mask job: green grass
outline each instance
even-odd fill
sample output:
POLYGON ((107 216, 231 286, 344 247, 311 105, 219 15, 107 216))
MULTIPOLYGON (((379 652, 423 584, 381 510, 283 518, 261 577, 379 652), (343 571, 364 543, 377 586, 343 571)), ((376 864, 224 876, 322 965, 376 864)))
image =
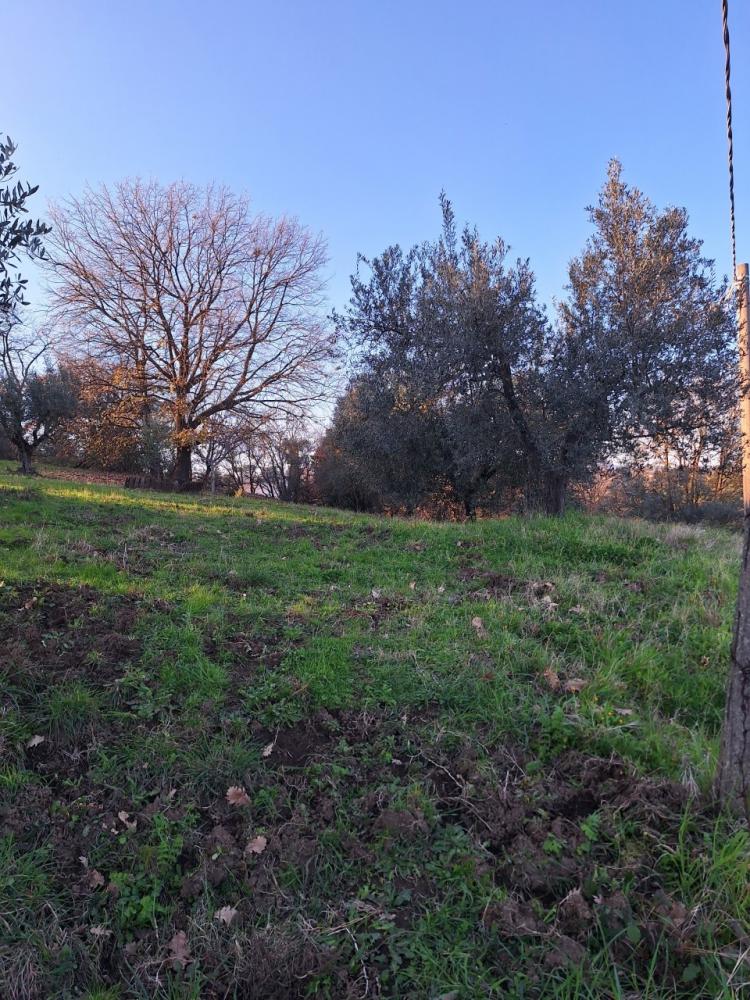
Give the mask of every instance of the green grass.
POLYGON ((2 997, 442 997, 740 998, 748 976, 750 846, 745 832, 714 812, 709 796, 722 711, 739 554, 737 535, 722 529, 678 528, 600 517, 510 519, 457 525, 381 519, 343 512, 239 499, 141 493, 46 478, 23 479, 5 466, 0 471, 0 991, 2 997), (185 932, 186 961, 174 951, 176 933, 185 932), (232 785, 247 793, 235 806, 225 796, 232 785), (228 924, 215 916, 224 906, 236 911, 228 924))

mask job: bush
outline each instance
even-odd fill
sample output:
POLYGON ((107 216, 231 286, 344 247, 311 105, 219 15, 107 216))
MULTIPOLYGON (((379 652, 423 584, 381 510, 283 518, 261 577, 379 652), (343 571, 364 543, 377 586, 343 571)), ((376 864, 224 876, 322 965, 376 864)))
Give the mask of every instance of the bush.
POLYGON ((741 505, 736 502, 713 500, 687 507, 678 513, 677 518, 691 524, 697 524, 701 523, 720 526, 742 527, 742 512, 741 505))

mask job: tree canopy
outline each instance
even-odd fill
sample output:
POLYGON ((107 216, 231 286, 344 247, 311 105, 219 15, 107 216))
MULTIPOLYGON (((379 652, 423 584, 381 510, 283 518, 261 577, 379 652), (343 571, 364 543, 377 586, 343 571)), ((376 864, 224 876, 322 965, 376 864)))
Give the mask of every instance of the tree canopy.
POLYGON ((24 296, 28 280, 16 269, 22 256, 41 258, 45 253, 43 239, 50 231, 50 227, 43 221, 26 218, 28 211, 27 202, 39 188, 20 181, 12 182, 18 171, 14 158, 18 146, 7 136, 0 140, 0 322, 9 322, 12 314, 19 305, 27 304, 24 296))
POLYGON ((112 189, 104 187, 57 207, 53 214, 55 229, 51 243, 55 314, 78 347, 108 367, 129 368, 141 400, 144 426, 158 414, 168 415, 176 457, 175 477, 183 485, 190 481, 192 453, 212 417, 245 409, 297 409, 320 396, 324 366, 331 356, 332 338, 317 313, 325 251, 323 241, 290 218, 275 220, 251 213, 248 201, 222 188, 200 188, 181 182, 164 187, 155 182, 127 181, 112 189))
POLYGON ((493 484, 524 491, 527 506, 560 513, 570 484, 585 481, 608 455, 633 453, 669 434, 687 435, 709 426, 718 428, 735 384, 733 327, 724 287, 716 281, 712 262, 702 256, 700 241, 689 235, 687 212, 673 207, 659 212, 640 191, 623 182, 619 163, 613 160, 597 203, 588 210, 595 230, 581 255, 570 263, 568 295, 551 321, 536 299, 530 262, 510 259, 503 239, 485 242, 474 227, 457 231, 451 202, 441 198, 443 225, 439 238, 404 251, 394 245, 372 260, 361 258, 347 311, 338 317, 339 328, 359 346, 361 362, 348 407, 337 412, 330 443, 372 475, 380 469, 378 492, 410 506, 443 483, 471 514, 477 496, 493 484))

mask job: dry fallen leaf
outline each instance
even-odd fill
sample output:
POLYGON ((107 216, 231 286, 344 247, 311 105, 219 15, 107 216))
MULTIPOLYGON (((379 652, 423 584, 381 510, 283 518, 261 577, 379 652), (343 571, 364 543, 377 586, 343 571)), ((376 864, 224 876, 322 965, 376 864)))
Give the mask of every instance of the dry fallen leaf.
POLYGON ((112 931, 105 927, 101 925, 94 925, 89 928, 91 934, 96 937, 107 937, 111 935, 112 931))
POLYGON ((105 879, 99 871, 95 869, 90 869, 87 874, 87 879, 91 888, 98 888, 105 885, 105 879))
POLYGON ((186 933, 178 930, 169 942, 169 960, 173 967, 178 963, 184 967, 191 961, 189 947, 186 933))
POLYGON ((266 849, 267 843, 267 838, 262 835, 258 835, 247 844, 245 849, 245 853, 254 854, 261 854, 266 849))
POLYGON ((130 820, 130 814, 123 810, 118 813, 118 817, 125 827, 131 832, 135 830, 137 826, 137 820, 130 820))
POLYGON ((416 588, 416 581, 412 580, 411 582, 410 580, 409 586, 410 590, 414 591, 416 588))
POLYGON ((215 911, 214 918, 227 925, 231 924, 236 917, 238 913, 237 909, 230 906, 225 906, 215 911))
POLYGON ((569 693, 577 693, 583 690, 587 686, 588 682, 581 678, 573 678, 566 681, 564 685, 564 690, 569 693))
POLYGON ((559 676, 553 668, 547 668, 543 671, 543 675, 550 689, 555 691, 560 688, 561 684, 559 676))
POLYGON ((619 715, 623 717, 628 717, 634 715, 634 710, 629 708, 615 708, 614 711, 619 715))
POLYGON ((570 613, 581 615, 586 613, 586 608, 582 605, 578 605, 571 607, 570 613))
POLYGON ((227 801, 230 805, 237 806, 244 806, 250 804, 250 799, 246 791, 243 786, 231 786, 227 789, 226 796, 227 801))
POLYGON ((374 588, 373 588, 371 592, 371 596, 376 600, 380 598, 382 593, 380 589, 374 588))
POLYGON ((439 585, 436 591, 440 594, 444 593, 446 588, 445 589, 445 585, 439 585))
POLYGON ((35 735, 27 741, 27 745, 26 743, 27 748, 33 748, 45 742, 45 737, 40 735, 35 735))
POLYGON ((275 741, 273 741, 266 745, 261 752, 261 756, 264 758, 268 758, 273 751, 275 745, 275 741))
POLYGON ((476 630, 478 636, 483 637, 487 635, 486 629, 485 629, 483 621, 480 616, 472 617, 471 623, 472 627, 476 630))

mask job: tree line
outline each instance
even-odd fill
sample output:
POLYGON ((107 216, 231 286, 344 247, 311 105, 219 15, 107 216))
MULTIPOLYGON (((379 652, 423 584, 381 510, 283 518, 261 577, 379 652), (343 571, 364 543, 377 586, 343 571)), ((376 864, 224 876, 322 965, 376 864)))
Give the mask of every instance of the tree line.
POLYGON ((473 227, 458 230, 450 201, 442 197, 442 232, 438 238, 405 251, 394 245, 372 260, 361 258, 348 309, 338 317, 339 329, 356 345, 360 356, 357 372, 337 406, 324 444, 329 464, 322 469, 325 486, 342 503, 366 508, 391 503, 411 511, 432 497, 450 495, 472 516, 479 502, 491 507, 509 496, 521 497, 525 508, 560 514, 572 489, 590 483, 606 461, 642 466, 656 456, 692 453, 699 464, 736 462, 736 376, 734 330, 726 284, 717 280, 712 262, 703 256, 700 241, 689 235, 687 213, 681 209, 658 210, 643 194, 623 181, 620 164, 613 160, 596 204, 589 209, 594 231, 582 253, 569 265, 567 294, 552 321, 538 303, 529 261, 511 260, 503 240, 484 241, 473 227))
POLYGON ((437 237, 405 250, 393 245, 374 258, 359 257, 347 308, 328 317, 322 313, 325 242, 295 220, 254 214, 247 200, 223 188, 135 181, 89 190, 52 208, 48 222, 28 219, 28 201, 37 188, 13 182, 15 145, 8 139, 0 147, 0 426, 27 473, 37 449, 62 460, 133 473, 186 490, 195 481, 294 500, 313 500, 365 510, 462 514, 517 509, 560 514, 571 497, 594 496, 614 476, 609 496, 648 482, 668 514, 711 495, 736 497, 738 457, 735 348, 730 296, 680 208, 658 209, 624 178, 615 160, 590 214, 592 233, 581 253, 570 262, 565 294, 551 317, 538 300, 530 261, 512 258, 502 238, 486 241, 474 227, 458 227, 450 200, 441 196, 442 227, 437 237), (41 319, 29 319, 26 282, 17 269, 24 255, 40 263, 47 281, 49 306, 41 319), (334 391, 334 366, 349 358, 349 378, 323 435, 311 431, 310 419, 334 391))

